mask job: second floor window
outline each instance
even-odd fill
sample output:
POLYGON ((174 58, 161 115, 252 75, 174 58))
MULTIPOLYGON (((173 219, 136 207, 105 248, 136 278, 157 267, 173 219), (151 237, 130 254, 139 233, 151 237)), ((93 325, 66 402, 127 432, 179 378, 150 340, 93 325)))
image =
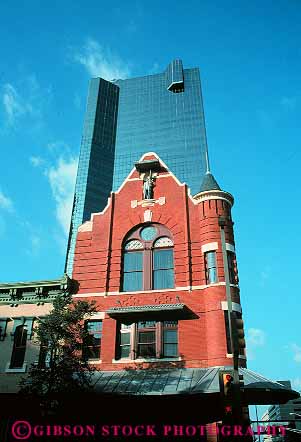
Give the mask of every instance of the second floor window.
POLYGON ((174 320, 166 321, 145 320, 130 324, 118 324, 118 339, 116 353, 116 358, 121 359, 125 358, 130 359, 146 359, 173 358, 178 357, 178 321, 174 320))
POLYGON ((153 225, 140 226, 128 236, 123 247, 123 263, 121 289, 123 292, 174 288, 174 268, 173 243, 170 233, 166 227, 158 224, 151 224, 153 225))
POLYGON ((212 284, 218 282, 217 273, 216 256, 216 252, 214 251, 209 251, 205 253, 205 262, 206 280, 206 284, 212 284))

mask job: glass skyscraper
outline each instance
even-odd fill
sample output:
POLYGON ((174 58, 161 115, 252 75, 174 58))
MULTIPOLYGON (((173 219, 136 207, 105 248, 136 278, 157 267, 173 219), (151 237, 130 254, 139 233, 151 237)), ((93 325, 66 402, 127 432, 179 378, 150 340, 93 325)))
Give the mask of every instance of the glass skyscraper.
POLYGON ((66 272, 71 276, 77 231, 79 225, 90 219, 91 213, 101 211, 105 206, 111 190, 117 190, 134 165, 145 152, 154 151, 164 160, 179 179, 189 185, 193 194, 197 193, 206 170, 206 154, 207 146, 199 68, 183 69, 182 60, 173 60, 163 73, 124 80, 107 81, 100 78, 94 78, 90 82, 75 191, 66 262, 66 272))

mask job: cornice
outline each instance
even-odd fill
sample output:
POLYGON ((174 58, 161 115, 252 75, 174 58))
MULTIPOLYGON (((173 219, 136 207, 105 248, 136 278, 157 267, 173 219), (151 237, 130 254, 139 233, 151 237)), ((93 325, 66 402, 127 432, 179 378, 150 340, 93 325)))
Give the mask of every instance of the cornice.
POLYGON ((210 190, 206 191, 200 192, 193 196, 194 201, 198 203, 209 200, 223 200, 227 202, 232 207, 234 203, 234 198, 230 193, 220 190, 210 190))

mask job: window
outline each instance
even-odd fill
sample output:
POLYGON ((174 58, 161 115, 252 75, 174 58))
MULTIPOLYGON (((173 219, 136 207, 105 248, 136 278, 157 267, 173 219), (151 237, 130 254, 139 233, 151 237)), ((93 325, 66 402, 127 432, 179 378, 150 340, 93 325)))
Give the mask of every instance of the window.
POLYGON ((102 321, 98 320, 90 320, 85 322, 86 332, 86 336, 83 343, 83 349, 82 353, 83 359, 87 360, 94 359, 100 359, 101 349, 102 327, 102 321))
POLYGON ((160 321, 148 320, 130 324, 118 324, 118 338, 116 356, 117 359, 127 358, 134 359, 173 358, 178 356, 178 321, 160 321))
POLYGON ((210 251, 205 253, 205 262, 206 280, 206 284, 210 284, 215 283, 218 281, 217 275, 216 256, 216 252, 214 251, 210 251))
POLYGON ((27 329, 26 325, 18 325, 15 330, 14 335, 14 339, 12 355, 9 369, 18 369, 23 367, 23 365, 25 357, 27 337, 27 329))
POLYGON ((0 341, 3 341, 5 339, 6 335, 7 319, 0 319, 0 341))
POLYGON ((235 255, 233 252, 227 251, 227 255, 229 274, 229 280, 230 284, 237 284, 237 280, 235 268, 235 255))
POLYGON ((38 367, 40 368, 44 368, 49 367, 51 356, 50 351, 49 351, 47 342, 42 342, 40 346, 40 350, 38 362, 38 367))
POLYGON ((158 224, 140 226, 136 229, 126 238, 123 251, 122 291, 126 292, 131 291, 150 290, 170 288, 174 288, 174 272, 173 243, 170 233, 166 227, 158 224))

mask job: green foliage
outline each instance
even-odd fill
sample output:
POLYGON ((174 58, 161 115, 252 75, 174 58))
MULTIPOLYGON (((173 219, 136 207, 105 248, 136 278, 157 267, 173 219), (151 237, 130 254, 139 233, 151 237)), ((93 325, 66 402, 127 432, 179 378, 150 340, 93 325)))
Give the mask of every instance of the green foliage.
POLYGON ((82 358, 82 344, 87 336, 87 332, 84 326, 84 320, 88 318, 96 309, 93 303, 83 301, 73 302, 71 295, 64 295, 56 298, 53 303, 53 309, 49 315, 38 322, 37 326, 34 330, 37 343, 41 344, 41 351, 38 365, 33 364, 29 370, 28 376, 22 379, 20 385, 20 393, 29 394, 43 398, 50 398, 67 392, 69 393, 88 390, 90 387, 93 370, 82 358))

